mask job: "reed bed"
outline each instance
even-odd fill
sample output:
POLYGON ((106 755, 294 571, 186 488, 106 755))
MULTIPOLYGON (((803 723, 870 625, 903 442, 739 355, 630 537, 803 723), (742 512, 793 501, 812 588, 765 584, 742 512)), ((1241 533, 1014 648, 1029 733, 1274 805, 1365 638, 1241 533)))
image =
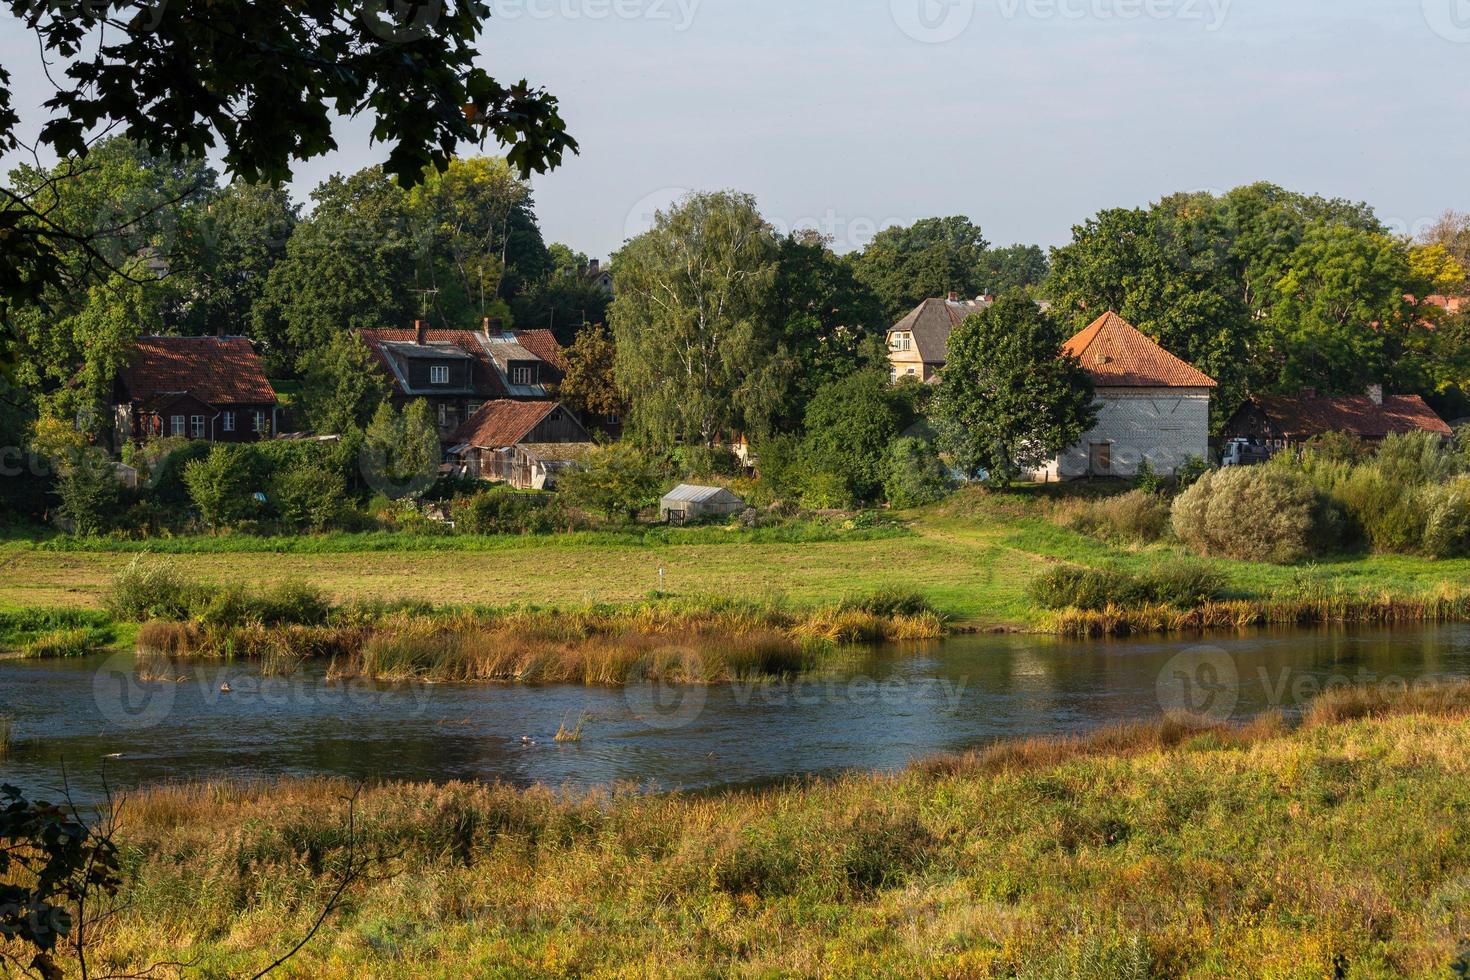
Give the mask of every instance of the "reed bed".
POLYGON ((12 748, 14 726, 13 719, 8 715, 0 715, 0 758, 8 756, 12 748))
POLYGON ((138 630, 138 647, 146 654, 167 657, 241 658, 259 661, 266 673, 289 674, 307 660, 326 661, 328 679, 489 683, 620 685, 647 680, 695 684, 761 677, 790 676, 819 669, 827 653, 843 645, 939 638, 947 632, 946 619, 912 597, 904 603, 858 600, 808 611, 793 610, 778 602, 719 600, 661 600, 630 608, 592 606, 571 610, 491 609, 427 612, 342 610, 330 624, 313 626, 150 621, 138 630))
POLYGON ((1066 609, 1051 615, 1045 622, 1049 632, 1078 637, 1119 637, 1132 635, 1243 629, 1266 626, 1313 626, 1347 624, 1393 625, 1460 622, 1470 619, 1470 592, 1446 588, 1413 597, 1386 593, 1376 595, 1335 591, 1324 591, 1265 599, 1238 599, 1206 602, 1191 609, 1165 605, 1111 606, 1100 610, 1066 609))

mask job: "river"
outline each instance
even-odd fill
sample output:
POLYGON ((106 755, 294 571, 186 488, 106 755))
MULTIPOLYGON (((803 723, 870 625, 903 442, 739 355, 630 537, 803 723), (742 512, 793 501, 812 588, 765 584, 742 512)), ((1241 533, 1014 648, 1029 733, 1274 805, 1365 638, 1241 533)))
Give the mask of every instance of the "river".
POLYGON ((828 676, 796 683, 736 684, 710 687, 450 686, 327 683, 317 667, 290 677, 262 678, 249 663, 173 663, 140 681, 127 654, 63 661, 0 661, 0 714, 12 718, 13 748, 0 762, 0 780, 54 800, 66 781, 76 802, 92 802, 112 792, 159 782, 322 775, 374 780, 485 780, 586 788, 622 783, 657 790, 749 785, 809 774, 893 770, 926 756, 1020 736, 1078 733, 1179 707, 1238 721, 1270 707, 1291 711, 1326 685, 1377 682, 1415 683, 1470 675, 1470 626, 1263 632, 1185 640, 1073 641, 1031 636, 961 636, 923 646, 855 651, 828 676), (558 727, 574 728, 582 721, 581 741, 556 742, 558 727))

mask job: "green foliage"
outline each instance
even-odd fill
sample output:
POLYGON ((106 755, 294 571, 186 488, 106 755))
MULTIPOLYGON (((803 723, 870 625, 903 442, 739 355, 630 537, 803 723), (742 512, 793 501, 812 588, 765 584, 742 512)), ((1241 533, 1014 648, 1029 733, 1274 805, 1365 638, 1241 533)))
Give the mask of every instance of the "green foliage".
POLYGON ((338 473, 307 462, 302 462, 291 465, 273 476, 268 501, 276 515, 285 526, 294 530, 320 533, 338 522, 349 505, 344 482, 338 473))
POLYGON ((939 613, 928 598, 915 591, 894 587, 889 587, 861 596, 847 597, 839 606, 840 611, 857 611, 880 617, 915 616, 939 613))
POLYGON ((90 448, 72 456, 71 460, 63 465, 55 486, 59 500, 58 517, 69 525, 73 533, 83 537, 105 533, 117 527, 125 506, 127 491, 117 479, 112 463, 100 450, 90 448))
POLYGON ((1165 489, 1166 479, 1157 473, 1148 457, 1144 456, 1137 465, 1135 477, 1135 485, 1138 490, 1150 495, 1157 495, 1165 489))
POLYGON ((1135 574, 1116 569, 1099 569, 1068 565, 1057 566, 1036 577, 1028 586, 1028 595, 1040 606, 1050 609, 1074 608, 1089 611, 1102 611, 1110 607, 1125 608, 1152 605, 1167 605, 1183 609, 1194 608, 1220 598, 1226 585, 1220 573, 1199 564, 1178 562, 1145 573, 1135 574))
POLYGON ((808 405, 805 418, 806 436, 803 452, 804 465, 813 471, 840 476, 846 484, 844 497, 863 503, 871 502, 881 494, 889 471, 890 442, 913 421, 906 411, 908 406, 898 396, 886 373, 878 370, 864 370, 827 384, 818 390, 808 405))
POLYGON ((823 470, 809 470, 800 483, 801 501, 804 506, 816 510, 846 509, 854 505, 848 480, 841 474, 823 470))
POLYGON ((1439 558, 1463 557, 1470 554, 1470 478, 1462 476, 1438 486, 1427 487, 1421 493, 1421 502, 1425 512, 1425 526, 1423 536, 1423 552, 1430 557, 1439 558))
POLYGON ((239 445, 216 444, 205 458, 190 461, 185 465, 183 477, 190 499, 206 526, 216 529, 225 528, 255 516, 259 508, 252 496, 254 478, 248 452, 239 445))
POLYGON ((386 401, 380 404, 364 435, 361 457, 365 478, 372 487, 392 499, 415 498, 430 488, 435 481, 441 457, 440 443, 426 400, 418 399, 409 403, 400 414, 386 401))
POLYGON ((106 599, 106 609, 120 620, 138 622, 154 619, 180 620, 188 618, 196 608, 201 608, 212 596, 212 590, 186 577, 173 565, 167 562, 147 559, 141 554, 115 576, 106 599))
POLYGON ((549 534, 565 524, 557 495, 520 493, 503 486, 487 489, 472 496, 456 498, 451 511, 457 530, 465 533, 481 535, 508 534, 549 534))
POLYGON ((886 460, 887 472, 884 484, 884 495, 894 508, 905 509, 927 505, 943 498, 948 491, 950 483, 948 471, 929 440, 913 437, 900 437, 890 444, 886 460))
POLYGON ((627 404, 617 388, 615 376, 616 352, 610 334, 599 324, 581 329, 571 344, 563 350, 567 368, 556 392, 558 400, 573 412, 591 417, 622 416, 627 414, 627 404))
POLYGON ((302 375, 301 400, 310 429, 317 434, 339 434, 367 426, 390 389, 379 363, 357 333, 341 332, 335 334, 323 345, 309 351, 300 358, 299 369, 302 375))
POLYGON ((879 301, 886 325, 896 322, 924 300, 956 291, 967 297, 978 296, 982 290, 996 288, 989 280, 1001 269, 987 262, 988 243, 979 227, 964 216, 922 219, 911 226, 885 228, 877 233, 852 263, 857 279, 868 287, 879 301))
POLYGON ((1063 513, 1063 523, 1074 530, 1104 540, 1127 544, 1150 544, 1161 540, 1169 533, 1172 517, 1171 503, 1157 494, 1139 489, 1117 496, 1079 502, 1063 513))
POLYGON ((251 590, 235 582, 221 587, 204 587, 198 591, 199 599, 190 611, 190 616, 206 626, 239 627, 249 625, 274 626, 321 626, 327 623, 333 612, 333 605, 324 592, 306 583, 295 581, 286 581, 258 591, 251 590))
POLYGON ((1096 418, 1092 380, 1075 358, 1061 356, 1061 333, 1055 321, 1021 293, 1011 293, 955 329, 949 340, 949 357, 932 407, 931 418, 939 434, 941 448, 950 454, 961 471, 971 476, 984 471, 994 483, 1005 485, 1026 469, 1039 467, 1079 440, 1096 418))
POLYGON ((689 195, 669 210, 657 213, 653 229, 629 241, 614 259, 618 293, 609 314, 617 352, 616 380, 633 405, 630 422, 634 435, 657 448, 668 451, 679 443, 711 446, 735 431, 761 435, 779 406, 785 387, 785 351, 774 343, 767 301, 777 271, 778 241, 748 195, 722 192, 689 195))
POLYGON ((609 520, 633 520, 639 511, 656 503, 661 483, 660 475, 653 462, 638 448, 626 442, 620 442, 594 448, 578 466, 560 475, 558 482, 559 491, 568 503, 583 510, 603 515, 609 520))
POLYGON ((1232 468, 1208 472, 1175 500, 1173 507, 1173 529, 1180 539, 1199 554, 1223 556, 1240 560, 1291 563, 1323 550, 1334 535, 1317 492, 1307 477, 1269 466, 1232 468))

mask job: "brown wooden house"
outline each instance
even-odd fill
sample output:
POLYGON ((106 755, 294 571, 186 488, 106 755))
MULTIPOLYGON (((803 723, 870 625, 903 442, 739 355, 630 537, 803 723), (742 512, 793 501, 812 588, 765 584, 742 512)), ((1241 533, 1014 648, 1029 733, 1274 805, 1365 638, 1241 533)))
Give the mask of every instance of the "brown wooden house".
POLYGON ((359 331, 361 338, 376 357, 391 382, 391 400, 398 409, 416 398, 429 401, 442 443, 447 446, 455 442, 454 433, 486 403, 497 400, 550 401, 552 388, 564 375, 566 363, 555 337, 547 330, 505 332, 496 321, 486 319, 481 330, 431 329, 425 321, 416 321, 412 329, 380 329, 359 331))
POLYGON ((486 404, 453 435, 455 443, 448 452, 459 473, 494 482, 506 482, 519 489, 546 489, 553 486, 559 473, 579 460, 593 444, 586 429, 574 414, 556 402, 521 402, 510 400, 498 400, 486 404))
POLYGON ((1273 451, 1295 447, 1317 436, 1332 432, 1352 434, 1370 444, 1380 442, 1389 435, 1425 431, 1449 440, 1454 435, 1450 426, 1418 395, 1384 395, 1382 387, 1375 386, 1362 396, 1320 396, 1314 389, 1306 389, 1297 395, 1257 395, 1248 400, 1228 421, 1222 433, 1223 441, 1243 439, 1253 445, 1273 451))
POLYGON ((120 450, 124 443, 171 436, 214 442, 242 443, 271 438, 277 427, 277 397, 249 340, 243 337, 177 337, 145 336, 139 340, 132 359, 115 380, 113 402, 115 447, 120 450))

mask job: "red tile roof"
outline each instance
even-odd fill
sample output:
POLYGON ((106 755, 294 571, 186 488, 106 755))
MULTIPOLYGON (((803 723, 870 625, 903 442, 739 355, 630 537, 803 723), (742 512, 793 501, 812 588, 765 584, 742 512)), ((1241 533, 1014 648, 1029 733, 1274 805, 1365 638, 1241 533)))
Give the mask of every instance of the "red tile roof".
POLYGON ((1449 438, 1454 432, 1418 395, 1386 396, 1381 406, 1367 395, 1339 397, 1262 395, 1251 400, 1291 441, 1299 441, 1329 432, 1354 433, 1365 439, 1381 439, 1388 435, 1427 431, 1449 438))
POLYGON ((554 367, 564 374, 568 367, 562 348, 551 331, 544 329, 518 331, 514 334, 521 346, 554 367))
POLYGON ((528 401, 496 400, 485 404, 459 427, 451 438, 451 442, 482 448, 499 448, 515 445, 529 434, 545 419, 562 406, 553 401, 528 401))
POLYGON ((246 337, 178 337, 146 336, 139 339, 133 358, 118 378, 125 398, 130 401, 149 402, 164 396, 187 393, 211 405, 275 405, 276 393, 266 376, 261 361, 246 337))
POLYGON ((1079 359, 1098 387, 1217 387, 1216 381, 1165 350, 1115 313, 1109 311, 1066 342, 1062 350, 1079 359))
MULTIPOLYGON (((430 344, 447 344, 455 346, 474 357, 477 363, 472 374, 473 384, 480 397, 503 398, 509 394, 489 352, 481 341, 481 333, 470 330, 428 328, 424 331, 423 342, 430 344)), ((415 343, 418 339, 415 329, 378 328, 360 330, 359 334, 390 377, 395 391, 403 395, 403 388, 397 373, 390 367, 382 343, 415 343)), ((550 364, 559 372, 565 373, 567 363, 560 347, 553 334, 549 330, 514 331, 513 336, 526 350, 550 364)))

